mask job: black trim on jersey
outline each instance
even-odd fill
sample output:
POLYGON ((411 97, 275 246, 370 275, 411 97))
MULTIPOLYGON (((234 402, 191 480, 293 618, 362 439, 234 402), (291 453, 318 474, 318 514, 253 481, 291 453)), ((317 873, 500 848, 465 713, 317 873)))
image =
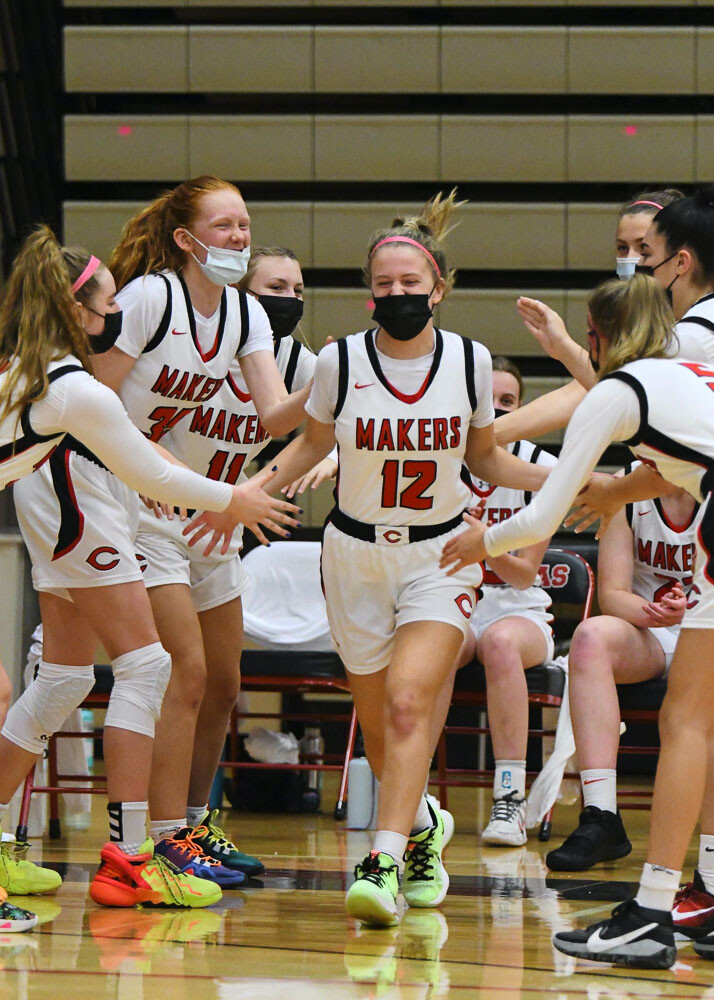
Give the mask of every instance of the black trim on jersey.
POLYGON ((639 381, 632 374, 621 371, 616 371, 603 377, 602 382, 608 379, 614 379, 619 380, 630 386, 635 392, 638 398, 640 410, 640 422, 639 427, 634 436, 623 442, 625 445, 632 446, 640 443, 643 439, 643 434, 648 427, 649 413, 648 401, 645 389, 639 381))
MULTIPOLYGON (((240 352, 247 341, 250 330, 250 323, 247 297, 247 293, 243 291, 238 291, 241 329, 238 348, 236 354, 240 352)), ((222 321, 225 321, 226 296, 224 291, 224 295, 222 301, 222 321)))
POLYGON ((697 501, 695 503, 691 516, 688 522, 680 527, 672 524, 663 509, 661 497, 652 499, 658 514, 665 527, 677 533, 681 533, 689 529, 692 525, 698 513, 700 505, 697 501))
POLYGON ((475 384, 475 370, 472 341, 467 338, 462 336, 462 341, 464 350, 465 368, 466 385, 470 403, 473 413, 477 408, 478 402, 475 384))
POLYGON ((105 469, 109 469, 106 465, 80 441, 70 435, 67 435, 60 446, 60 449, 65 449, 70 450, 92 462, 99 467, 105 469))
MULTIPOLYGON (((326 523, 330 523, 341 532, 364 541, 375 543, 376 539, 376 525, 354 519, 335 507, 328 516, 326 523)), ((409 543, 427 540, 449 532, 463 523, 463 511, 453 518, 445 522, 430 525, 414 524, 406 526, 390 526, 397 530, 401 530, 405 527, 409 530, 409 543)))
MULTIPOLYGON (((698 305, 704 302, 714 299, 714 292, 705 295, 698 299, 691 308, 695 308, 698 305)), ((685 316, 683 319, 687 318, 685 316)))
POLYGON ((714 332, 714 322, 703 317, 695 316, 689 316, 681 320, 684 322, 698 325, 705 328, 711 332, 714 332))
MULTIPOLYGON (((142 353, 148 353, 155 349, 163 340, 169 328, 172 311, 173 300, 173 296, 171 284, 165 274, 154 272, 155 276, 160 278, 164 281, 167 291, 167 300, 161 320, 155 332, 143 349, 142 353)), ((189 308, 189 315, 192 315, 192 310, 189 308)))
MULTIPOLYGON (((22 409, 19 418, 19 423, 23 432, 22 436, 0 447, 0 464, 28 450, 38 444, 63 437, 66 432, 62 431, 44 435, 35 431, 31 424, 30 415, 31 402, 22 409)), ((68 373, 86 371, 82 366, 68 363, 57 368, 48 374, 48 380, 51 384, 68 373)))
POLYGON ((81 539, 83 532, 84 518, 77 505, 74 490, 71 483, 68 467, 69 456, 71 449, 63 446, 54 451, 49 460, 49 466, 55 493, 58 501, 60 517, 56 544, 53 550, 52 560, 62 557, 73 549, 81 539))
POLYGON ((293 339, 285 375, 284 382, 288 393, 291 393, 294 379, 302 346, 299 341, 293 339))
MULTIPOLYGON (((528 461, 533 464, 537 464, 537 459, 543 450, 541 446, 536 445, 528 461)), ((524 491, 524 506, 530 504, 532 497, 533 491, 524 491)), ((515 448, 512 454, 517 455, 515 448)))
MULTIPOLYGON (((625 513, 626 519, 631 529, 633 528, 634 510, 634 504, 631 502, 625 505, 625 513)), ((632 463, 628 463, 624 468, 625 477, 632 472, 632 463)))
POLYGON ((335 421, 338 418, 345 403, 348 388, 349 372, 349 357, 347 339, 343 338, 337 341, 338 353, 338 391, 334 414, 335 421))
MULTIPOLYGON (((382 370, 379 360, 374 337, 377 328, 369 330, 365 333, 365 344, 368 358, 377 378, 386 390, 395 398, 404 401, 391 385, 382 370)), ((435 341, 434 356, 430 370, 423 388, 419 393, 418 398, 422 399, 430 387, 437 373, 443 353, 443 338, 439 329, 434 327, 435 341)), ((403 395, 416 395, 404 393, 403 395)))
MULTIPOLYGON (((176 276, 179 281, 184 295, 188 316, 190 332, 195 348, 204 363, 210 360, 217 355, 220 349, 223 337, 227 311, 227 297, 226 291, 224 287, 221 295, 218 327, 214 343, 209 351, 209 357, 202 350, 198 338, 194 311, 188 288, 181 274, 177 272, 176 276)), ((243 330, 242 328, 238 351, 242 348, 244 341, 243 330)), ((247 302, 244 307, 247 315, 247 302)), ((243 319, 243 313, 241 309, 241 322, 243 319)), ((245 298, 245 293, 238 293, 241 295, 245 298)), ((245 336, 247 337, 247 330, 245 336)))

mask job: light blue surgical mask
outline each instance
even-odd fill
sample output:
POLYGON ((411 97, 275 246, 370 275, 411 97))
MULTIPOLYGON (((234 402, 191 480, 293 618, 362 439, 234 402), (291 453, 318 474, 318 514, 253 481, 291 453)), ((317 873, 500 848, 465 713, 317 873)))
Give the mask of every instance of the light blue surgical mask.
POLYGON ((242 250, 236 250, 206 246, 186 229, 189 234, 207 253, 206 262, 201 262, 192 252, 192 255, 207 278, 217 285, 222 286, 238 284, 246 274, 250 259, 250 246, 242 250))
POLYGON ((622 279, 628 279, 633 277, 635 273, 635 269, 641 257, 616 257, 616 272, 618 277, 622 279))

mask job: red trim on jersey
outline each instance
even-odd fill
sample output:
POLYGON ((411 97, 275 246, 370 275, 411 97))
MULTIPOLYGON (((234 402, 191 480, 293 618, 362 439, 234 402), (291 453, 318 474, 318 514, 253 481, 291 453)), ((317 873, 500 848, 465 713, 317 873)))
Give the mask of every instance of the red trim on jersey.
POLYGON ((660 498, 656 498, 654 502, 657 511, 663 522, 672 530, 677 533, 682 533, 690 528, 695 519, 699 509, 699 504, 695 502, 691 515, 687 522, 677 525, 668 517, 660 498))
POLYGON ((410 395, 403 393, 399 390, 384 376, 385 381, 387 384, 391 393, 398 399, 404 403, 411 404, 420 400, 423 396, 429 384, 431 376, 431 371, 427 373, 422 385, 416 393, 410 395))
POLYGON ((714 579, 708 571, 708 567, 712 560, 712 553, 704 541, 702 530, 704 518, 697 528, 697 534, 701 547, 708 557, 706 563, 702 568, 705 577, 710 584, 714 584, 714 579))
POLYGON ((228 385, 240 402, 247 403, 252 401, 252 397, 248 394, 241 391, 230 372, 229 372, 226 378, 226 381, 228 385))
POLYGON ((489 568, 484 565, 483 574, 483 583, 490 585, 504 585, 506 582, 499 575, 489 568))
POLYGON ((471 492, 483 499, 487 498, 494 492, 498 485, 491 485, 487 491, 481 491, 475 484, 472 477, 471 482, 471 492))
POLYGON ((64 462, 67 485, 70 499, 78 515, 78 528, 77 533, 72 542, 63 549, 53 554, 52 561, 62 557, 72 551, 80 541, 83 535, 85 519, 83 514, 78 505, 75 491, 71 476, 70 461, 71 451, 68 449, 65 453, 64 462))

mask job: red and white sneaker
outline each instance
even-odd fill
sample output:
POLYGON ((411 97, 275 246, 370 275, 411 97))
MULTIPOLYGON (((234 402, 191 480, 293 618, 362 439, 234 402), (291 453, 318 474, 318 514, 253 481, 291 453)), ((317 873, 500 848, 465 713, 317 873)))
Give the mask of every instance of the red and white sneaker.
POLYGON ((706 936, 714 932, 714 895, 707 890, 699 872, 695 869, 692 882, 686 884, 675 896, 672 911, 674 930, 682 938, 695 940, 706 936))

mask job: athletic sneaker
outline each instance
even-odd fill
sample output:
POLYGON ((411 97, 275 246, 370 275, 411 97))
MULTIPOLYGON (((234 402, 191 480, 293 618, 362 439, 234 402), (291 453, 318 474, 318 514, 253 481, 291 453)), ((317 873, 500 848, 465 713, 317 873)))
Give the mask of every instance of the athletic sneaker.
POLYGON ((429 803, 428 807, 434 825, 420 833, 411 837, 403 857, 405 865, 402 881, 402 892, 407 903, 414 907, 436 907, 442 902, 448 892, 449 878, 442 862, 444 831, 444 823, 440 810, 435 810, 429 803))
POLYGON ((441 814, 444 824, 444 833, 443 838, 442 851, 448 846, 453 836, 455 829, 455 823, 454 818, 451 812, 441 806, 440 801, 433 795, 427 793, 425 797, 434 810, 438 810, 441 814))
POLYGON ((546 857, 546 863, 549 869, 557 871, 580 871, 588 869, 602 861, 619 859, 630 854, 632 846, 628 838, 620 815, 591 805, 584 808, 579 817, 579 826, 569 836, 560 847, 548 853, 546 857))
POLYGON ((205 909, 176 909, 172 910, 142 909, 132 909, 131 913, 111 908, 93 908, 89 914, 88 926, 99 955, 101 968, 107 972, 119 972, 129 959, 132 964, 132 972, 150 973, 151 969, 151 960, 154 955, 166 956, 168 942, 186 943, 202 940, 219 932, 223 921, 223 915, 215 910, 205 909))
POLYGON ((159 855, 167 859, 180 871, 217 884, 223 889, 238 888, 245 880, 245 876, 242 872, 231 870, 205 854, 194 838, 194 830, 188 827, 184 827, 171 836, 157 842, 154 849, 154 856, 159 855))
POLYGON ((638 968, 657 969, 667 969, 673 965, 677 956, 671 912, 641 907, 633 897, 616 907, 609 918, 584 929, 557 933, 553 937, 553 946, 564 954, 593 961, 638 968))
POLYGON ((703 938, 714 933, 714 895, 708 892, 699 872, 695 870, 692 882, 686 884, 675 896, 672 911, 674 928, 676 933, 686 939, 694 939, 703 938))
POLYGON ((62 879, 58 873, 50 869, 41 867, 24 859, 24 855, 30 845, 23 843, 0 842, 0 886, 10 895, 22 895, 41 894, 56 891, 62 883, 62 879))
POLYGON ((8 902, 3 902, 0 906, 0 934, 28 931, 37 924, 38 918, 36 914, 30 911, 15 906, 8 902))
POLYGON ((348 915, 366 924, 380 926, 392 926, 399 922, 396 900, 399 887, 398 874, 398 865, 390 855, 373 851, 355 868, 355 881, 348 891, 346 899, 346 908, 348 915))
POLYGON ((484 843, 496 845, 515 846, 521 846, 527 842, 527 835, 525 822, 526 810, 526 799, 521 797, 514 791, 499 799, 494 799, 489 822, 482 832, 481 837, 484 843))
POLYGON ((137 905, 169 906, 199 908, 218 902, 222 897, 221 887, 214 882, 182 872, 167 858, 154 854, 154 843, 149 837, 141 846, 139 855, 127 855, 113 842, 106 843, 100 852, 101 864, 90 886, 90 896, 96 903, 107 906, 127 907, 137 905))
POLYGON ((257 858, 241 852, 227 837, 222 828, 217 825, 216 820, 219 813, 218 808, 206 813, 193 832, 192 837, 195 844, 207 855, 218 862, 226 868, 243 873, 247 877, 256 877, 265 872, 264 864, 257 858))

